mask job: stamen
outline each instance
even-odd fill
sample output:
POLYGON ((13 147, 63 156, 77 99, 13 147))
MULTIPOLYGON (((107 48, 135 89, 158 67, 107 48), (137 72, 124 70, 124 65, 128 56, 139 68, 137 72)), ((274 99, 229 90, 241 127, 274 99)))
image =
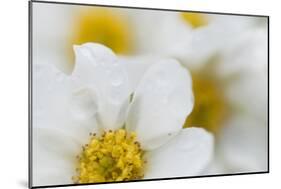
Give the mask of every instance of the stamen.
POLYGON ((140 148, 140 143, 136 141, 136 133, 127 133, 124 129, 120 129, 116 131, 110 131, 105 132, 99 137, 95 137, 91 138, 90 142, 84 146, 83 145, 83 150, 79 156, 76 171, 77 175, 72 178, 74 183, 85 183, 108 182, 121 181, 139 179, 143 178, 146 161, 144 158, 144 151, 140 148))

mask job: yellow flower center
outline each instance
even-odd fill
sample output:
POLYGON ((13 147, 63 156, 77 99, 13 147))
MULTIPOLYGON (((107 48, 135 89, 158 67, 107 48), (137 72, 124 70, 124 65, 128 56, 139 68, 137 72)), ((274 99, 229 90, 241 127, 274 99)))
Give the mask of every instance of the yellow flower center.
POLYGON ((80 14, 76 24, 74 26, 74 30, 75 32, 72 41, 73 44, 80 44, 88 42, 95 42, 103 44, 107 46, 117 53, 123 54, 128 53, 132 50, 131 35, 128 20, 116 11, 108 9, 102 8, 93 8, 80 14))
POLYGON ((186 22, 194 28, 198 28, 204 26, 208 24, 208 21, 205 15, 200 13, 192 13, 184 12, 180 14, 184 21, 186 22))
POLYGON ((202 127, 216 134, 220 129, 223 123, 226 118, 228 110, 228 106, 223 93, 223 90, 219 82, 214 75, 209 75, 205 72, 194 72, 192 74, 193 86, 193 90, 195 99, 195 103, 194 108, 192 112, 186 120, 184 127, 197 126, 202 127))
POLYGON ((145 164, 146 162, 144 159, 144 152, 141 148, 140 144, 136 140, 136 134, 127 132, 123 128, 115 131, 109 131, 105 132, 102 136, 98 137, 94 134, 89 134, 92 136, 89 143, 82 147, 82 153, 77 157, 78 163, 76 171, 77 175, 72 178, 75 183, 85 183, 108 182, 134 180, 143 178, 145 164))
POLYGON ((76 18, 73 22, 73 33, 70 35, 69 44, 67 44, 67 54, 69 55, 71 64, 70 67, 73 67, 74 61, 74 56, 72 48, 73 44, 79 45, 88 42, 94 42, 103 44, 111 49, 118 54, 128 54, 133 52, 133 39, 131 34, 133 29, 130 25, 129 22, 125 16, 115 10, 107 8, 89 8, 91 9, 84 10, 78 13, 76 18))

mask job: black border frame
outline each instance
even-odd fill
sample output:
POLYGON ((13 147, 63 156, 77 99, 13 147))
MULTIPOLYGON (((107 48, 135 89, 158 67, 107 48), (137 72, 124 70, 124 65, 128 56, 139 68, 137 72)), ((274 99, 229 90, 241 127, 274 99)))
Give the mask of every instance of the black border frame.
POLYGON ((270 20, 270 16, 266 15, 244 14, 220 12, 197 11, 189 10, 164 9, 156 8, 143 7, 121 6, 115 5, 95 4, 79 3, 65 2, 30 0, 28 2, 28 188, 52 188, 56 187, 79 186, 89 185, 112 184, 120 183, 141 182, 151 181, 172 180, 178 179, 201 178, 215 177, 230 176, 249 175, 258 174, 263 174, 270 173, 270 112, 270 102, 269 98, 270 92, 270 81, 269 83, 270 75, 270 20), (32 118, 33 112, 32 108, 33 104, 33 98, 32 93, 33 89, 33 72, 32 68, 33 64, 33 26, 33 3, 54 4, 74 5, 83 6, 93 6, 115 8, 139 9, 146 10, 158 10, 162 11, 183 12, 187 12, 202 13, 224 15, 244 16, 255 17, 262 17, 267 19, 267 29, 268 33, 267 40, 267 84, 268 84, 267 91, 267 130, 267 170, 258 172, 246 172, 226 174, 203 175, 195 176, 165 178, 155 179, 148 179, 127 181, 109 182, 94 183, 78 184, 68 184, 54 185, 36 186, 32 186, 33 182, 32 166, 33 164, 32 153, 33 145, 32 147, 33 131, 33 125, 32 118))

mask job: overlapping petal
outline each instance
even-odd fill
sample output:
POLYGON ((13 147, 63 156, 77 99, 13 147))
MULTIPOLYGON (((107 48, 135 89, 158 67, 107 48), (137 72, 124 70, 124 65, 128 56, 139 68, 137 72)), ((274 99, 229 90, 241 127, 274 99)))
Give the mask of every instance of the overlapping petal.
POLYGON ((122 64, 122 60, 117 58, 111 50, 99 44, 90 43, 75 47, 76 61, 75 67, 71 75, 66 75, 50 65, 35 65, 35 76, 34 91, 35 101, 34 108, 36 112, 34 122, 35 129, 33 134, 34 152, 34 174, 39 175, 34 178, 34 185, 51 184, 66 184, 70 183, 75 170, 75 157, 79 152, 83 144, 87 143, 89 132, 95 132, 99 133, 100 129, 118 129, 126 123, 126 129, 137 133, 138 140, 141 144, 142 148, 146 151, 149 164, 148 172, 144 173, 146 178, 166 178, 170 176, 187 176, 196 174, 205 167, 211 156, 213 140, 210 134, 203 130, 194 128, 182 130, 182 126, 193 107, 193 97, 190 73, 178 61, 171 59, 149 59, 155 63, 150 64, 141 64, 148 59, 141 59, 135 64, 122 64), (193 164, 188 168, 182 166, 184 156, 193 164), (176 163, 171 162, 171 153, 176 163))
POLYGON ((138 139, 141 143, 144 149, 155 149, 169 140, 179 132, 183 125, 187 116, 191 111, 193 107, 193 97, 191 79, 188 71, 181 66, 177 61, 170 59, 154 64, 146 71, 134 93, 133 96, 132 102, 129 109, 126 125, 127 129, 131 131, 135 131, 138 135, 138 139))
POLYGON ((129 102, 130 92, 130 87, 128 79, 128 75, 124 66, 118 61, 114 53, 108 48, 102 45, 94 43, 87 43, 80 46, 76 46, 74 47, 76 58, 76 64, 72 76, 81 88, 84 88, 90 91, 95 97, 97 104, 98 111, 97 112, 97 118, 99 122, 104 128, 109 129, 116 129, 121 127, 124 123, 126 114, 126 110, 128 106, 129 102))
POLYGON ((66 131, 71 135, 81 139, 82 141, 89 132, 93 132, 97 130, 95 123, 95 116, 97 109, 94 99, 85 91, 80 91, 80 94, 77 94, 77 87, 73 83, 71 78, 57 69, 54 65, 43 63, 41 64, 35 64, 33 68, 34 73, 33 94, 34 98, 33 103, 33 127, 45 127, 51 129, 56 129, 66 131))
POLYGON ((220 140, 219 147, 229 168, 228 172, 235 172, 233 173, 242 172, 251 172, 266 171, 268 167, 267 166, 267 154, 268 150, 267 147, 268 133, 266 123, 250 118, 244 115, 237 116, 230 120, 226 126, 223 130, 221 137, 218 139, 220 140))
POLYGON ((52 185, 56 184, 59 185, 64 184, 68 184, 72 182, 71 177, 73 176, 75 169, 75 158, 74 154, 78 153, 82 145, 72 137, 68 135, 68 131, 64 132, 58 129, 52 128, 52 129, 44 127, 46 128, 34 128, 33 135, 33 183, 35 186, 39 186, 52 184, 52 185))

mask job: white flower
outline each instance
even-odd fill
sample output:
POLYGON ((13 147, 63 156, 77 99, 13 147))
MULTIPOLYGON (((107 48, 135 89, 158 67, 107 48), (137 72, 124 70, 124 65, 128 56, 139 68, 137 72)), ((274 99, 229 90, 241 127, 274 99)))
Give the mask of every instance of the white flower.
POLYGON ((134 28, 128 16, 128 12, 125 10, 120 10, 115 8, 92 6, 74 6, 58 4, 43 4, 34 2, 33 4, 34 8, 33 13, 34 18, 33 37, 34 44, 33 45, 35 54, 34 61, 39 61, 42 59, 50 61, 65 72, 71 73, 74 65, 74 54, 72 48, 73 44, 77 44, 79 45, 88 42, 93 42, 102 44, 112 49, 117 54, 127 55, 134 51, 135 46, 134 39, 134 28))
MULTIPOLYGON (((137 62, 128 64, 124 60, 119 58, 109 49, 99 44, 88 43, 80 46, 75 46, 76 62, 74 70, 70 75, 66 75, 48 64, 35 64, 33 70, 34 76, 33 98, 34 96, 33 109, 34 114, 33 121, 33 179, 34 185, 69 184, 73 182, 71 178, 76 175, 77 160, 76 156, 81 154, 81 147, 89 143, 89 133, 97 133, 98 147, 108 145, 98 140, 102 131, 111 136, 110 132, 124 132, 119 129, 124 128, 127 133, 136 132, 136 139, 141 145, 141 152, 144 152, 144 160, 140 162, 140 156, 135 157, 142 167, 142 162, 147 162, 143 168, 144 172, 143 179, 191 176, 198 175, 207 165, 211 159, 213 148, 213 136, 201 128, 195 128, 181 129, 187 116, 191 112, 193 105, 193 98, 191 80, 188 71, 176 61, 171 59, 163 59, 150 65, 137 62)), ((133 143, 122 148, 138 149, 137 144, 133 143)), ((129 178, 122 178, 123 174, 129 175, 125 168, 118 179, 125 180, 129 178)), ((123 155, 122 158, 132 158, 123 155)), ((96 175, 103 176, 100 172, 96 175)), ((109 144, 108 148, 113 150, 109 144)), ((86 171, 86 175, 91 174, 86 171)))
POLYGON ((194 67, 200 67, 202 63, 223 49, 229 46, 234 41, 236 41, 239 36, 250 29, 254 26, 259 24, 259 20, 252 17, 227 15, 209 14, 201 13, 179 12, 153 11, 143 11, 132 16, 137 24, 135 25, 138 36, 138 50, 143 53, 159 54, 163 56, 174 57, 194 67))
POLYGON ((228 119, 225 123, 218 137, 218 148, 220 161, 224 164, 221 168, 226 172, 234 173, 241 172, 268 171, 268 119, 267 115, 268 109, 268 87, 267 60, 268 56, 267 51, 267 30, 264 28, 254 28, 246 32, 237 39, 236 43, 222 52, 222 61, 217 70, 220 75, 221 80, 225 80, 232 76, 236 77, 225 86, 225 96, 234 109, 228 119))
POLYGON ((182 13, 151 12, 151 14, 138 15, 139 33, 141 44, 140 51, 147 53, 158 54, 162 56, 174 57, 191 70, 194 88, 195 102, 194 110, 188 119, 194 125, 200 125, 208 129, 216 131, 216 161, 208 174, 218 173, 219 174, 244 172, 265 171, 267 170, 267 98, 267 26, 266 18, 260 18, 245 16, 216 15, 195 13, 192 16, 200 17, 205 20, 201 26, 195 28, 182 17, 182 13), (206 112, 205 117, 201 115, 206 112))

